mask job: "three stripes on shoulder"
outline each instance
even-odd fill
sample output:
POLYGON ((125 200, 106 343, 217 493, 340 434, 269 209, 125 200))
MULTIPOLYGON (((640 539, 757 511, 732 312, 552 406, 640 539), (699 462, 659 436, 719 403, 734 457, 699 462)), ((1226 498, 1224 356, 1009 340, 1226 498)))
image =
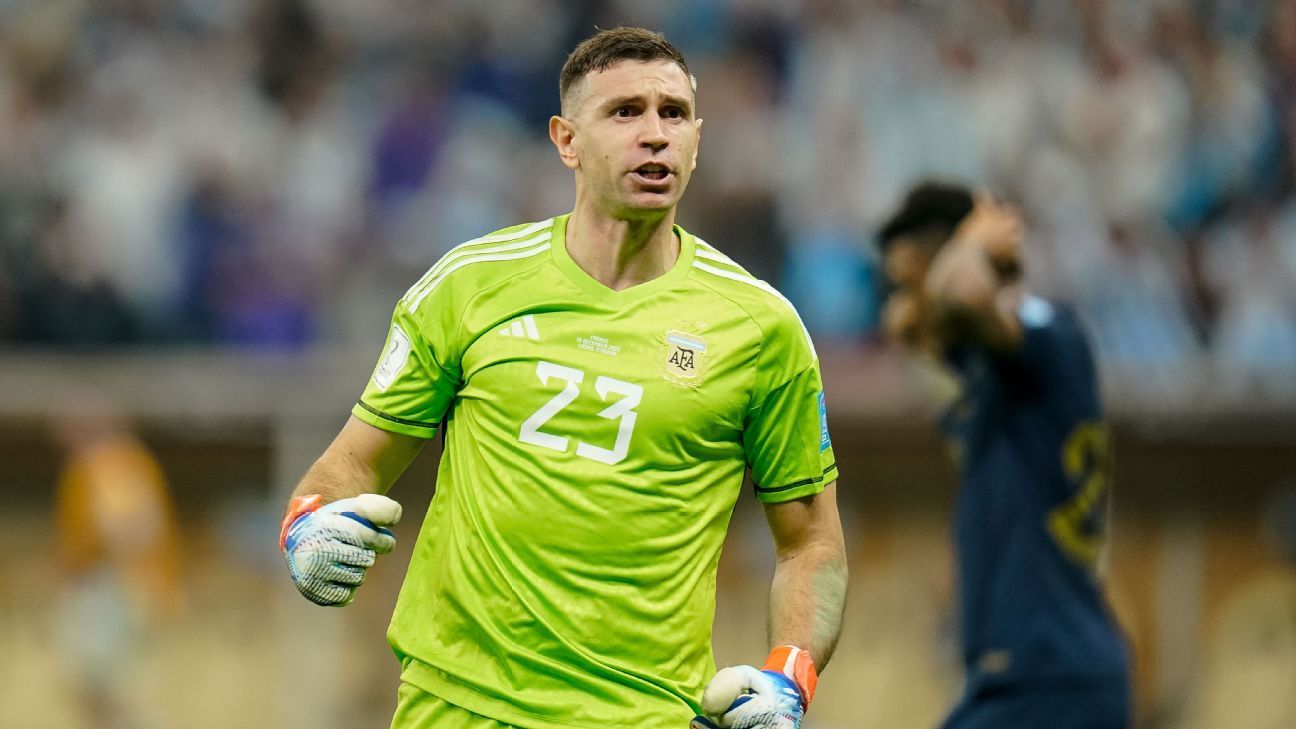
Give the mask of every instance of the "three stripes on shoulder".
POLYGON ((450 274, 464 267, 475 263, 524 259, 548 251, 551 245, 553 219, 527 225, 514 231, 489 235, 466 242, 454 248, 444 256, 410 289, 405 298, 410 312, 416 312, 423 300, 450 274), (494 243, 501 245, 486 245, 494 243))
POLYGON ((764 281, 753 277, 727 256, 700 238, 695 238, 696 242, 694 267, 717 276, 749 285, 759 289, 775 297, 791 310, 803 332, 812 357, 817 360, 817 354, 812 340, 808 331, 792 303, 776 289, 764 281), (737 271, 726 270, 703 262, 705 259, 735 267, 737 271))

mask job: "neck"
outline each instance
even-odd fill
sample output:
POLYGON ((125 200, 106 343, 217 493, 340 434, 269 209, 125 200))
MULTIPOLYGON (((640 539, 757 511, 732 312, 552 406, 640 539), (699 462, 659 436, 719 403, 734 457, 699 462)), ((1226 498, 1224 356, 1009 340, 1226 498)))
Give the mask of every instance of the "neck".
POLYGON ((618 219, 578 203, 567 224, 565 246, 572 260, 593 279, 617 292, 662 276, 675 262, 680 252, 680 242, 673 233, 674 208, 660 215, 631 219, 618 219))

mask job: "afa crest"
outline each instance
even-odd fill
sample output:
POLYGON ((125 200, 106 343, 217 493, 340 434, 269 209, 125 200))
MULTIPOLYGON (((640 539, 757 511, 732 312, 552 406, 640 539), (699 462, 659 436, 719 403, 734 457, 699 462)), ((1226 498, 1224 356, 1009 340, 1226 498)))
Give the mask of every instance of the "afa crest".
POLYGON ((661 370, 666 379, 682 384, 694 386, 698 383, 705 368, 705 355, 708 345, 701 337, 677 331, 667 331, 665 338, 665 345, 661 370))

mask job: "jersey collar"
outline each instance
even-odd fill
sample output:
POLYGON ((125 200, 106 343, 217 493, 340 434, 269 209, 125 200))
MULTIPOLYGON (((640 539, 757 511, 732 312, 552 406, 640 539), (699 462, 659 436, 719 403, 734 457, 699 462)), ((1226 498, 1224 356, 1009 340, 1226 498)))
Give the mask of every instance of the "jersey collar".
POLYGON ((619 291, 612 290, 586 273, 570 256, 565 244, 566 227, 570 214, 555 217, 552 229, 551 256, 556 266, 584 292, 601 302, 614 306, 619 306, 642 299, 669 288, 686 276, 693 263, 695 252, 695 238, 678 225, 674 225, 673 229, 680 242, 680 250, 677 259, 669 270, 656 278, 619 291))

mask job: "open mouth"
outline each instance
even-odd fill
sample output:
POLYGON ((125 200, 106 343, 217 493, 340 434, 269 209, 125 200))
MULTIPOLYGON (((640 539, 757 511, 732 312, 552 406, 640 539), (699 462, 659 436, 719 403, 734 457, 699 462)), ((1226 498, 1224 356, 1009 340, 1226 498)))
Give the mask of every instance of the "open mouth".
POLYGON ((646 181, 653 182, 664 182, 668 180, 672 173, 669 167, 665 165, 657 163, 648 163, 637 167, 634 171, 635 175, 646 181))

